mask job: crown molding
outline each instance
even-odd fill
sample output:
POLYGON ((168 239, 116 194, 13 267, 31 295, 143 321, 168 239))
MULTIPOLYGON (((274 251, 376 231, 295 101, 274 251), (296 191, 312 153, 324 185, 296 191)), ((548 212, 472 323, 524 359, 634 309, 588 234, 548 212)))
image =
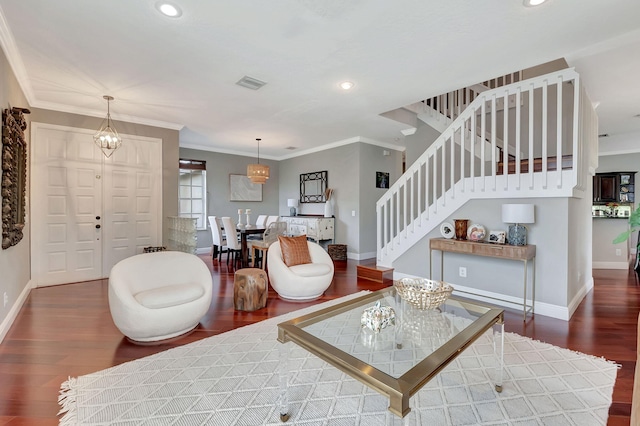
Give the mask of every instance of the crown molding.
MULTIPOLYGON (((261 155, 261 158, 279 161, 285 160, 319 152, 355 143, 364 143, 403 152, 406 148, 391 144, 378 141, 363 137, 354 137, 340 141, 286 155, 278 157, 274 156, 265 156, 261 155)), ((212 152, 250 157, 255 157, 255 154, 221 148, 210 147, 202 144, 186 142, 180 141, 180 148, 194 149, 212 152)))
POLYGON ((26 69, 23 62, 16 45, 15 40, 6 20, 2 9, 0 6, 0 45, 19 84, 28 102, 29 106, 31 106, 35 103, 35 99, 31 85, 27 75, 26 69))

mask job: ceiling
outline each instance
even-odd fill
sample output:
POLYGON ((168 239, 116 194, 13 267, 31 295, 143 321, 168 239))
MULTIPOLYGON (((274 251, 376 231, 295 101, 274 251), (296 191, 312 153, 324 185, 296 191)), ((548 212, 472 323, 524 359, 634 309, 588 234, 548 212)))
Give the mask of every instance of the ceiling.
POLYGON ((550 0, 539 7, 524 7, 521 0, 393 0, 237 0, 233 1, 169 0, 183 11, 179 18, 170 18, 158 13, 155 0, 0 0, 0 42, 32 107, 103 117, 106 113, 105 93, 116 97, 111 104, 112 118, 180 130, 180 145, 255 156, 257 137, 262 138, 261 155, 267 158, 282 159, 345 142, 360 140, 403 149, 405 141, 401 131, 407 126, 379 115, 425 98, 563 57, 582 75, 592 101, 597 104, 601 133, 616 135, 640 131, 640 83, 640 1, 623 0, 550 0), (255 91, 234 84, 246 75, 268 83, 255 91), (346 79, 356 84, 349 92, 337 85, 346 79))

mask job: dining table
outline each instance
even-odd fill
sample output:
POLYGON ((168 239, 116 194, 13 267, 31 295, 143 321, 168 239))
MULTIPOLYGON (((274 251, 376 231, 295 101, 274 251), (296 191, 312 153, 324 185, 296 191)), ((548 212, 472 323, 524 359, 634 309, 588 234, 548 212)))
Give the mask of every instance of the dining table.
POLYGON ((248 257, 249 258, 247 242, 247 235, 263 235, 267 228, 253 225, 249 226, 244 225, 242 226, 237 226, 236 229, 240 235, 241 249, 241 267, 246 269, 249 265, 248 257))

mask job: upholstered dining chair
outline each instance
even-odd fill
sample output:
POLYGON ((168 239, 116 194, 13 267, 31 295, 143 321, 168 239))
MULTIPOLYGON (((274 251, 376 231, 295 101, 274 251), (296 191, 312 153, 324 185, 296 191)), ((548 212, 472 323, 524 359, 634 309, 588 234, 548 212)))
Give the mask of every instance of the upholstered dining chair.
POLYGON ((279 216, 275 215, 277 216, 268 216, 267 221, 266 219, 265 227, 267 227, 272 223, 276 222, 279 220, 279 216))
POLYGON ((265 227, 266 227, 266 223, 268 216, 269 215, 259 215, 256 220, 256 227, 260 228, 265 227))
POLYGON ((262 239, 252 240, 248 241, 249 251, 253 260, 253 265, 255 268, 259 259, 260 259, 262 270, 266 269, 266 254, 270 245, 277 241, 279 235, 286 236, 287 227, 287 223, 278 221, 276 222, 272 222, 267 228, 264 233, 262 239))
POLYGON ((227 266, 229 263, 229 257, 232 256, 232 266, 235 266, 236 262, 241 260, 239 254, 241 254, 241 245, 235 223, 233 221, 230 217, 222 217, 223 226, 225 231, 226 237, 226 244, 228 252, 227 257, 227 266))
POLYGON ((222 235, 222 231, 221 226, 219 220, 216 216, 208 216, 209 226, 210 224, 212 235, 212 247, 213 245, 212 261, 215 257, 216 251, 218 256, 218 262, 221 262, 221 258, 222 254, 227 252, 226 241, 222 235))

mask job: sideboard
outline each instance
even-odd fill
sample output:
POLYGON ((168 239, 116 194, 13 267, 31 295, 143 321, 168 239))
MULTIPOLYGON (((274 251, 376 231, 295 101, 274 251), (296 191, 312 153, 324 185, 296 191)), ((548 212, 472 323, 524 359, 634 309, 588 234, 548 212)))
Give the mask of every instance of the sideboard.
POLYGON ((280 220, 287 222, 287 233, 294 236, 306 234, 308 238, 319 242, 323 240, 334 240, 334 217, 329 218, 320 216, 282 216, 280 220))

